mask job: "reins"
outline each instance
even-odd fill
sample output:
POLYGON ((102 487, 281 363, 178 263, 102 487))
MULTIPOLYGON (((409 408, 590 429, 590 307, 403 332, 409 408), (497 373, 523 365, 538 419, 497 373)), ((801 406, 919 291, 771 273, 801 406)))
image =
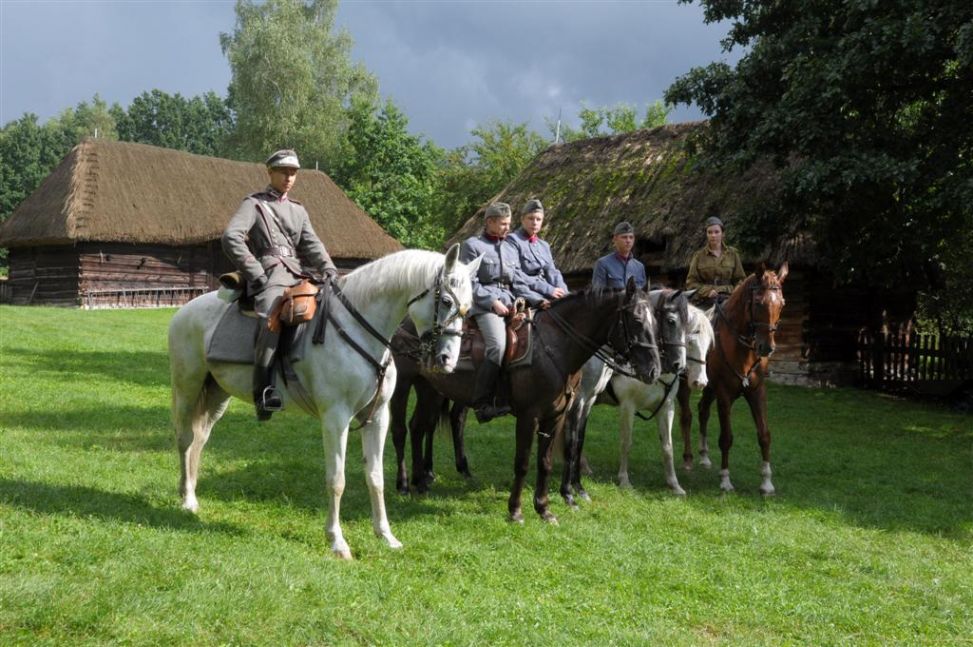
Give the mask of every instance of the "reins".
POLYGON ((719 340, 720 326, 715 326, 714 335, 721 359, 733 372, 741 382, 742 386, 746 389, 750 384, 750 378, 754 371, 763 359, 756 350, 756 329, 761 326, 766 327, 769 333, 774 333, 778 328, 777 324, 764 323, 755 321, 753 309, 757 291, 762 289, 766 291, 780 291, 780 286, 770 286, 765 288, 761 285, 752 285, 748 287, 751 293, 747 308, 749 312, 748 330, 749 336, 745 337, 737 331, 723 309, 721 301, 716 303, 715 308, 718 319, 722 321, 734 336, 736 342, 755 355, 755 360, 746 373, 742 374, 731 364, 726 356, 726 352, 719 340))

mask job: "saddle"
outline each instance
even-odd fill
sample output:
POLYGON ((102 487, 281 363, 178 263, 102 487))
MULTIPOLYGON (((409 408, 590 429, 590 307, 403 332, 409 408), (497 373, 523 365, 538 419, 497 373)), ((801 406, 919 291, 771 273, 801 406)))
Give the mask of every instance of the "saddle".
MULTIPOLYGON (((282 328, 295 326, 312 321, 317 310, 317 296, 319 292, 319 287, 305 278, 299 284, 285 289, 282 297, 275 305, 268 318, 268 326, 272 332, 280 332, 282 328)), ((250 316, 254 315, 254 301, 247 288, 247 283, 239 272, 230 272, 220 276, 219 281, 222 286, 231 292, 230 302, 236 301, 241 313, 250 316)))
MULTIPOLYGON (((532 344, 531 326, 525 324, 533 318, 523 299, 518 299, 510 315, 506 316, 506 348, 503 360, 503 366, 511 366, 528 361, 532 344)), ((485 353, 485 343, 474 317, 464 320, 463 334, 460 351, 460 362, 464 360, 472 362, 473 366, 478 366, 484 361, 485 353)))

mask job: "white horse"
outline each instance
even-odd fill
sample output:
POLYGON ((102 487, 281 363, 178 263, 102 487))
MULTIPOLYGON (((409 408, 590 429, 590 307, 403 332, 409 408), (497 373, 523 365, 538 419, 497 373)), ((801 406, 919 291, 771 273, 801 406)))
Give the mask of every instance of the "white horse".
MULTIPOLYGON (((331 311, 344 334, 339 334, 329 322, 323 345, 306 343, 304 358, 293 366, 310 399, 310 407, 301 406, 289 389, 281 389, 285 406, 296 404, 321 420, 325 453, 327 487, 330 497, 326 530, 334 554, 347 560, 352 557, 339 523, 340 502, 345 486, 344 468, 349 424, 356 417, 360 422, 366 481, 370 494, 374 532, 394 549, 403 545, 393 536, 387 519, 384 500, 383 453, 389 418, 388 403, 395 385, 396 371, 387 348, 388 341, 407 313, 422 336, 426 332, 426 363, 450 373, 458 360, 462 319, 472 303, 471 273, 475 271, 479 261, 466 265, 458 261, 459 247, 455 244, 446 255, 412 249, 395 253, 358 268, 335 283, 350 304, 374 330, 377 336, 352 316, 348 307, 332 296, 331 311), (377 364, 387 365, 383 380, 377 364), (359 350, 345 339, 345 335, 353 339, 359 350)), ((168 329, 172 392, 172 415, 181 461, 181 507, 195 513, 200 507, 195 493, 201 454, 212 428, 226 410, 231 395, 252 402, 252 369, 251 365, 207 362, 204 354, 217 322, 228 308, 238 306, 226 303, 213 291, 190 301, 175 314, 168 329)))
MULTIPOLYGON (((666 483, 674 494, 682 496, 685 492, 679 483, 674 465, 672 438, 672 429, 675 411, 676 394, 679 386, 680 376, 671 374, 661 376, 659 380, 649 385, 626 376, 616 374, 611 377, 611 387, 618 401, 619 413, 620 456, 618 477, 620 487, 626 488, 631 487, 628 471, 628 460, 632 442, 634 418, 638 411, 654 411, 662 451, 663 465, 666 483)), ((708 382, 705 365, 706 354, 714 341, 714 330, 702 309, 689 305, 690 327, 686 337, 687 381, 691 388, 701 390, 708 382)))
POLYGON ((628 457, 631 449, 634 418, 638 411, 650 412, 657 422, 666 481, 674 494, 686 495, 678 481, 674 466, 671 434, 675 408, 675 400, 680 378, 680 371, 671 367, 686 367, 687 382, 694 388, 702 389, 707 382, 705 367, 706 354, 714 340, 713 328, 704 312, 692 305, 687 305, 688 317, 684 326, 672 312, 657 314, 659 332, 656 337, 664 346, 668 343, 669 347, 662 350, 676 362, 663 362, 664 373, 655 381, 649 384, 614 372, 612 368, 596 357, 588 361, 582 369, 582 380, 575 405, 582 407, 579 413, 582 420, 586 420, 594 404, 608 404, 619 407, 620 462, 618 476, 620 488, 631 487, 628 471, 628 457))

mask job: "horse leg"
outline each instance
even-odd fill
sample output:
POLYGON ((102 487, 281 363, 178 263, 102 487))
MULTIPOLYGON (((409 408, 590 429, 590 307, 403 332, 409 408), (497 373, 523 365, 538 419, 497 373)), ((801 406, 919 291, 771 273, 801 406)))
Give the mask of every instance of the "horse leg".
POLYGON ((681 435, 683 440, 683 469, 687 471, 691 471, 693 467, 693 455, 691 434, 692 428, 692 411, 690 405, 690 388, 687 381, 681 379, 677 393, 677 400, 680 414, 679 418, 681 435))
POLYGON ((326 486, 329 497, 329 510, 325 526, 326 534, 332 544, 332 552, 341 559, 352 559, 350 548, 344 538, 340 525, 340 505, 345 485, 345 472, 344 472, 348 433, 348 417, 341 421, 337 413, 328 412, 322 419, 322 430, 325 459, 326 486))
POLYGON ((416 383, 415 387, 417 398, 414 412, 409 424, 412 455, 412 476, 411 483, 419 494, 428 492, 431 480, 428 474, 431 470, 431 446, 428 451, 430 455, 427 462, 426 451, 426 444, 431 445, 442 396, 435 391, 429 383, 423 381, 416 383))
POLYGON ((674 465, 674 455, 672 439, 672 429, 675 412, 675 402, 670 396, 657 414, 657 423, 663 461, 663 465, 666 482, 673 494, 685 497, 686 493, 679 483, 674 465))
POLYGON ((744 395, 748 402, 757 432, 762 455, 762 463, 761 470, 762 482, 759 488, 760 493, 767 496, 775 494, 775 489, 771 479, 772 473, 770 462, 770 454, 771 436, 767 421, 766 387, 761 385, 752 391, 746 390, 744 395))
POLYGON ((404 380, 401 373, 390 402, 390 419, 393 445, 395 450, 397 471, 396 476, 396 489, 401 494, 409 494, 408 472, 406 467, 405 452, 405 444, 407 432, 406 420, 408 397, 411 384, 404 380))
MULTIPOLYGON (((202 451, 209 437, 212 428, 225 411, 230 397, 210 376, 205 375, 196 389, 189 386, 174 386, 172 400, 172 416, 180 459, 181 474, 180 481, 180 493, 182 500, 182 508, 194 513, 198 512, 199 504, 195 493, 202 451)), ((178 381, 173 379, 174 385, 178 381)))
POLYGON ((575 478, 579 453, 578 442, 579 427, 583 424, 584 408, 584 401, 580 398, 576 398, 566 415, 562 439, 563 443, 563 460, 562 479, 560 487, 560 493, 566 505, 573 509, 578 507, 572 492, 572 485, 575 478))
POLYGON ((375 412, 372 420, 361 429, 362 450, 365 461, 365 476, 371 502, 373 530, 377 536, 385 540, 390 548, 401 548, 402 544, 392 533, 387 517, 384 496, 383 455, 388 425, 389 412, 387 406, 379 406, 375 412))
POLYGON ((591 474, 591 470, 587 468, 587 463, 583 451, 586 435, 586 431, 588 419, 593 403, 587 405, 587 412, 581 420, 577 432, 577 444, 575 456, 576 456, 576 461, 572 469, 572 474, 573 478, 572 487, 577 498, 587 502, 591 502, 591 498, 585 489, 582 483, 581 478, 582 473, 591 474))
POLYGON ((530 452, 534 433, 537 427, 536 419, 526 414, 517 418, 516 433, 516 446, 514 464, 514 478, 508 503, 509 521, 520 523, 524 522, 521 503, 521 499, 524 483, 529 466, 530 452))
POLYGON ((731 419, 732 400, 728 395, 722 394, 717 398, 717 406, 720 424, 719 446, 721 451, 721 464, 720 477, 721 481, 720 488, 725 492, 733 491, 734 487, 730 481, 729 472, 729 453, 733 443, 733 439, 731 419))
POLYGON ((465 451, 465 424, 469 408, 465 404, 458 402, 454 402, 451 408, 449 417, 453 443, 455 463, 456 468, 458 472, 467 478, 472 478, 472 476, 465 451))
POLYGON ((630 403, 626 403, 619 407, 619 469, 618 476, 620 488, 631 488, 628 471, 628 461, 632 443, 632 439, 634 420, 634 409, 630 403))
POLYGON ((534 495, 534 508, 543 520, 554 525, 558 524, 557 518, 549 509, 549 481, 552 470, 553 441, 556 435, 562 432, 564 421, 564 415, 560 414, 554 420, 544 419, 539 426, 537 465, 537 480, 534 495))
POLYGON ((713 389, 710 385, 704 388, 698 407, 700 442, 699 462, 702 467, 706 469, 711 469, 712 465, 709 455, 707 429, 710 413, 710 408, 715 397, 713 389))

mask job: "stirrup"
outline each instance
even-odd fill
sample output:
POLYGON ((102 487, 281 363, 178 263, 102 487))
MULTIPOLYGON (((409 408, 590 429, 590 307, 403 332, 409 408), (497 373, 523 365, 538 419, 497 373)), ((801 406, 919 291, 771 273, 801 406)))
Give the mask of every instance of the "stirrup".
POLYGON ((266 386, 261 393, 258 404, 258 408, 268 412, 277 412, 283 410, 282 401, 274 386, 266 386))

